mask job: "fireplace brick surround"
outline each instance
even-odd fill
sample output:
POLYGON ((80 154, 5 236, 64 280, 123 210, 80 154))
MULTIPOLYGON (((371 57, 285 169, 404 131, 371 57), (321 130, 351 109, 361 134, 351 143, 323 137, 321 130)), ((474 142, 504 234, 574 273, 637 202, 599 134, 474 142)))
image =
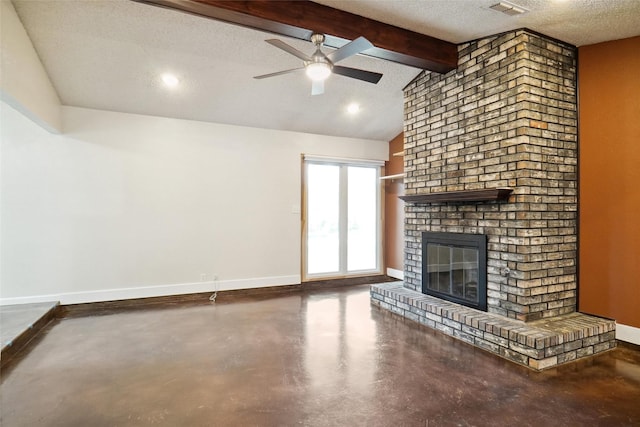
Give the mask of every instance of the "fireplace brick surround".
POLYGON ((372 303, 534 369, 543 369, 615 347, 615 322, 576 313, 577 287, 577 108, 576 47, 524 30, 517 30, 459 45, 459 68, 443 75, 425 71, 405 88, 404 160, 406 196, 507 187, 514 190, 506 201, 415 203, 405 204, 405 252, 404 283, 372 285, 372 303), (422 294, 422 231, 486 234, 488 239, 487 264, 487 312, 478 311, 422 294))

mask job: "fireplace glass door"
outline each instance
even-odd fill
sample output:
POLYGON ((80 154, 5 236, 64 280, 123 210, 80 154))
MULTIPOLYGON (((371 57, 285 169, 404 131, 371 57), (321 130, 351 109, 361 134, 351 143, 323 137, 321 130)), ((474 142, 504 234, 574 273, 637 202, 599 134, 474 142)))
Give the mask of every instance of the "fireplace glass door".
POLYGON ((486 237, 482 235, 475 235, 451 233, 423 233, 423 293, 435 296, 479 309, 486 310, 486 237))
POLYGON ((437 244, 429 244, 427 250, 429 255, 428 264, 429 285, 430 289, 440 292, 445 293, 476 303, 478 302, 478 277, 479 273, 478 258, 478 251, 474 248, 453 247, 437 244))

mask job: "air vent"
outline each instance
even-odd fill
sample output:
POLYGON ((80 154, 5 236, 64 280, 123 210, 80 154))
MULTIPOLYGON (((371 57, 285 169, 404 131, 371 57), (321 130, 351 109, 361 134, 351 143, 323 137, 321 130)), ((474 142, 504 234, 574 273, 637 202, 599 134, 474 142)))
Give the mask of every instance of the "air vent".
POLYGON ((489 7, 492 9, 498 11, 511 16, 523 14, 529 11, 523 7, 506 1, 502 1, 489 7))

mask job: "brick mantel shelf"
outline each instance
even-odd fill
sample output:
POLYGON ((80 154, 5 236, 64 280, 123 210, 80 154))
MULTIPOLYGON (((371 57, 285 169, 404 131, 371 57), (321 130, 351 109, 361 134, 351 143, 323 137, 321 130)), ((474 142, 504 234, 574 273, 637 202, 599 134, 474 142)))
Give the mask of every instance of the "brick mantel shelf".
POLYGON ((508 188, 496 188, 494 189, 466 190, 461 191, 441 192, 422 194, 398 196, 407 203, 418 204, 424 204, 446 202, 472 202, 495 201, 504 200, 508 199, 514 189, 508 188))

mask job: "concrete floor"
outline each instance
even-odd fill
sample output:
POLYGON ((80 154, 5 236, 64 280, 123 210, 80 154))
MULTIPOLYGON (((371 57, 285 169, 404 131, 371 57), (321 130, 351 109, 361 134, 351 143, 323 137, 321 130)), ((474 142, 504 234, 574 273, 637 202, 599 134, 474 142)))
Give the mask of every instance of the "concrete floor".
POLYGON ((199 303, 121 311, 111 311, 92 316, 68 317, 52 322, 1 374, 1 426, 285 426, 299 425, 314 426, 597 426, 640 425, 640 352, 637 347, 625 346, 588 360, 537 373, 371 306, 367 285, 334 290, 319 290, 267 296, 219 297, 217 304, 199 303))

